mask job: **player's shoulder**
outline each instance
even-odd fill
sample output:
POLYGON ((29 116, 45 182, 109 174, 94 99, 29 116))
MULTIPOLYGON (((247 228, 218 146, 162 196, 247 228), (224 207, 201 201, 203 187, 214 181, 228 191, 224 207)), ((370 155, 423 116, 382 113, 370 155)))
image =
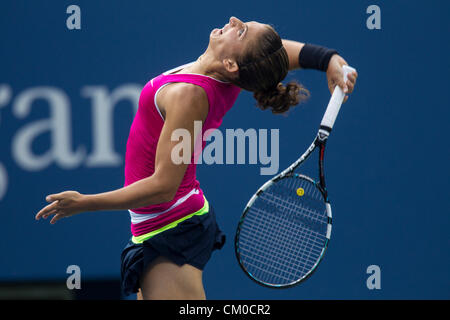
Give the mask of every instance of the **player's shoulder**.
POLYGON ((192 102, 198 103, 202 100, 207 99, 206 91, 201 87, 197 85, 189 83, 179 82, 181 83, 174 83, 167 87, 164 95, 167 101, 176 102, 180 102, 184 104, 192 102))
POLYGON ((192 112, 196 114, 199 113, 203 114, 208 112, 209 105, 207 95, 204 89, 200 86, 189 83, 173 83, 166 87, 157 97, 158 103, 165 111, 170 109, 176 112, 180 112, 184 114, 192 112))
POLYGON ((165 87, 159 95, 158 93, 157 101, 160 111, 165 115, 174 114, 188 118, 193 116, 198 117, 205 118, 209 109, 209 102, 206 93, 202 87, 189 83, 183 83, 173 83, 165 87))

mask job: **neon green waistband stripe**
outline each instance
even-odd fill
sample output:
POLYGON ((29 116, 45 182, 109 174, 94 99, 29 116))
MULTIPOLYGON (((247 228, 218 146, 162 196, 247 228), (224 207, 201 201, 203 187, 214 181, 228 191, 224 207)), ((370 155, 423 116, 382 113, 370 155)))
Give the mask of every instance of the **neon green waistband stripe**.
POLYGON ((193 213, 183 217, 159 229, 150 232, 140 236, 135 237, 134 235, 132 238, 132 242, 136 244, 139 244, 162 232, 175 227, 180 223, 194 216, 195 215, 202 215, 208 212, 209 210, 209 204, 205 197, 204 199, 205 200, 204 205, 200 210, 199 210, 193 213))

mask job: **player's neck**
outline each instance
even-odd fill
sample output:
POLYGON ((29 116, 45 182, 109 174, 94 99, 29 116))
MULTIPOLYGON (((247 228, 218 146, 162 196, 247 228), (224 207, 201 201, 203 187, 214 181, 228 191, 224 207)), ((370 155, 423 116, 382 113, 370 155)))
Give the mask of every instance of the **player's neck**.
POLYGON ((194 73, 200 74, 211 77, 223 81, 230 81, 224 77, 219 71, 222 65, 223 64, 219 61, 207 50, 189 67, 189 72, 194 73))

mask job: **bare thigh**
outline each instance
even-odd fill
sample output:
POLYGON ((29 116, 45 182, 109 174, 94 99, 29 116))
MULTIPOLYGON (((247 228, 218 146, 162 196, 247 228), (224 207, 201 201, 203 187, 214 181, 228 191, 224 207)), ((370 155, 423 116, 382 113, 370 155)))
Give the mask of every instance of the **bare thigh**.
POLYGON ((202 270, 187 264, 179 266, 168 259, 164 257, 160 256, 150 265, 141 278, 140 285, 141 289, 137 297, 138 299, 151 300, 202 300, 206 299, 202 281, 202 270))

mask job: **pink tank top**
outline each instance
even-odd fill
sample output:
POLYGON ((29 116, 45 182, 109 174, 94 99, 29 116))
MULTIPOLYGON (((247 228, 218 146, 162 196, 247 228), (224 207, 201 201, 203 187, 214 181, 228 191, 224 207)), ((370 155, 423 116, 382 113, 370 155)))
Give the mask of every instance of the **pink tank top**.
MULTIPOLYGON (((187 66, 185 65, 166 72, 149 81, 142 90, 139 101, 139 107, 132 124, 127 143, 125 161, 125 186, 150 176, 154 173, 157 143, 164 124, 164 120, 158 108, 156 101, 156 95, 161 88, 169 83, 178 82, 191 83, 202 87, 207 94, 209 105, 209 110, 202 128, 202 137, 206 130, 218 128, 222 124, 222 119, 228 110, 232 107, 238 96, 240 88, 230 83, 221 81, 207 76, 195 74, 171 74, 187 66)), ((188 166, 184 177, 172 201, 130 210, 131 222, 131 233, 136 237, 152 232, 201 209, 205 204, 205 199, 199 183, 196 178, 196 166, 193 156, 191 162, 188 166)), ((202 145, 202 150, 206 144, 203 140, 202 145)))

